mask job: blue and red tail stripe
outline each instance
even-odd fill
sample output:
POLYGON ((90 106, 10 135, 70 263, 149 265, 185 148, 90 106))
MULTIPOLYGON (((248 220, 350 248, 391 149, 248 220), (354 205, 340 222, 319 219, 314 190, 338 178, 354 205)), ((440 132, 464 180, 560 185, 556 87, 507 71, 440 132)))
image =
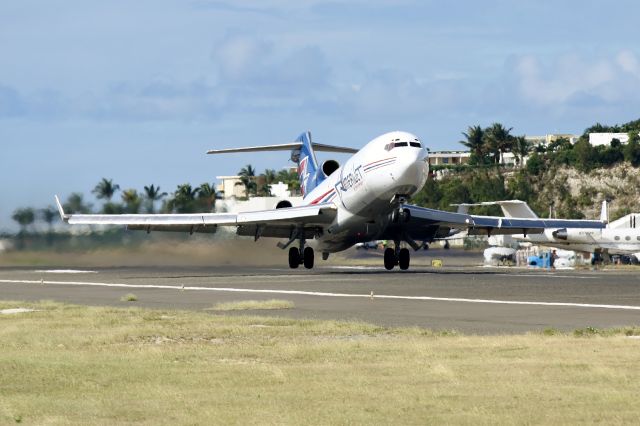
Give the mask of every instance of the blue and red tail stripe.
POLYGON ((383 159, 372 162, 364 166, 364 172, 367 173, 373 170, 395 163, 396 159, 396 157, 392 157, 384 159, 383 159))

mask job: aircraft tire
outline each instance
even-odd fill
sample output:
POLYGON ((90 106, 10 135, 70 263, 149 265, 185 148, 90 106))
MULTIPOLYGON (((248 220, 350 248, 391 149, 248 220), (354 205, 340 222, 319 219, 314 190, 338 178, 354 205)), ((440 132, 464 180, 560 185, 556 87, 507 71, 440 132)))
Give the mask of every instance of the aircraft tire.
POLYGON ((399 255, 399 266, 401 270, 406 270, 409 268, 410 260, 410 253, 408 249, 404 248, 400 250, 399 255))
POLYGON ((390 270, 392 270, 396 264, 395 253, 394 249, 393 249, 389 247, 385 249, 384 254, 384 265, 385 269, 390 270))
POLYGON ((299 267, 300 261, 300 255, 299 250, 295 247, 291 247, 289 250, 288 260, 289 262, 289 266, 291 269, 295 269, 299 267))
POLYGON ((450 248, 449 242, 447 241, 445 241, 444 248, 445 250, 449 250, 450 248))
POLYGON ((303 261, 305 268, 310 269, 312 269, 314 265, 314 252, 313 248, 309 247, 306 247, 303 252, 303 261))

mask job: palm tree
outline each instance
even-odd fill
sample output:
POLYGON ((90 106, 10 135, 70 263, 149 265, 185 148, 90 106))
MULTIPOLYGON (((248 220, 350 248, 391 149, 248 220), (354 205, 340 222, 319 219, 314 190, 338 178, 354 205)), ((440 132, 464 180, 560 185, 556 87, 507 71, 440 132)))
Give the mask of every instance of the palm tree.
POLYGON ((289 188, 292 192, 300 189, 300 185, 299 178, 297 172, 293 170, 283 169, 277 173, 276 178, 279 181, 287 184, 289 188))
POLYGON ((125 205, 125 213, 135 214, 139 212, 142 200, 138 193, 136 189, 128 189, 123 191, 122 196, 122 200, 125 205))
POLYGON ((170 210, 174 210, 179 213, 193 213, 196 209, 195 201, 200 189, 198 188, 193 188, 189 183, 179 185, 173 194, 173 198, 168 202, 170 210))
POLYGON ((277 176, 276 171, 273 169, 266 169, 264 173, 264 175, 265 183, 270 184, 276 183, 275 182, 277 176))
POLYGON ((20 234, 25 234, 28 226, 34 223, 35 219, 35 213, 34 209, 30 208, 22 208, 15 210, 11 218, 18 223, 21 228, 20 234))
POLYGON ((486 154, 486 144, 485 135, 484 131, 481 126, 477 125, 475 126, 469 126, 466 133, 465 132, 461 133, 465 136, 466 141, 460 141, 460 143, 469 148, 472 154, 472 163, 484 163, 484 158, 486 154))
POLYGON ((51 245, 53 241, 53 222, 59 217, 56 209, 51 206, 49 206, 40 210, 39 213, 42 220, 46 223, 48 227, 47 236, 47 245, 51 245))
POLYGON ((82 193, 72 193, 68 198, 66 203, 64 205, 64 211, 71 213, 81 213, 83 214, 90 213, 91 209, 91 205, 84 202, 82 193))
POLYGON ((515 159, 517 165, 520 166, 525 157, 528 155, 531 149, 531 143, 526 140, 525 136, 518 136, 513 139, 512 153, 513 152, 515 159))
POLYGON ((500 123, 493 123, 485 132, 486 140, 493 156, 494 163, 501 164, 503 161, 503 153, 511 151, 513 140, 513 136, 509 133, 513 128, 506 128, 500 123))
POLYGON ((112 198, 116 192, 120 189, 119 185, 113 183, 112 179, 103 178, 95 187, 92 192, 92 193, 96 195, 96 198, 106 200, 102 208, 102 213, 107 214, 114 214, 121 213, 123 209, 122 206, 111 202, 112 198))
POLYGON ((160 192, 160 187, 153 185, 148 186, 144 186, 145 197, 146 201, 146 209, 147 213, 154 213, 155 211, 154 205, 155 201, 158 201, 167 196, 167 192, 160 192))
POLYGON ((246 196, 255 195, 257 190, 257 186, 255 180, 255 169, 249 164, 240 170, 239 174, 241 182, 245 188, 245 192, 246 196))
POLYGON ((108 202, 110 202, 113 196, 120 188, 120 186, 116 184, 113 184, 113 180, 111 179, 102 178, 102 179, 95 187, 92 192, 92 193, 96 194, 97 199, 104 199, 108 202))
POLYGON ((20 226, 20 231, 18 235, 18 248, 22 249, 25 245, 25 238, 27 230, 27 227, 34 223, 35 217, 35 211, 31 208, 20 208, 15 211, 12 216, 12 219, 16 221, 20 226))
POLYGON ((198 199, 203 203, 203 207, 205 208, 207 212, 211 212, 215 208, 215 204, 217 196, 217 193, 215 189, 215 185, 211 185, 208 183, 202 183, 198 188, 198 199))
POLYGON ((260 186, 257 192, 260 196, 262 196, 267 197, 272 196, 271 190, 271 186, 265 182, 265 183, 260 186))

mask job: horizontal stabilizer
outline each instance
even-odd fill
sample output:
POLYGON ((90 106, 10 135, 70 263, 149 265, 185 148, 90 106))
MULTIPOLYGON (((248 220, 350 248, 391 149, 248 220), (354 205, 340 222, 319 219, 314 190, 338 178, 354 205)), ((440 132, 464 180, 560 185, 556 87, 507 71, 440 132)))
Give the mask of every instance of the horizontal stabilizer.
MULTIPOLYGON (((302 142, 291 142, 293 143, 248 147, 236 148, 218 149, 214 149, 207 151, 207 154, 238 153, 245 152, 276 151, 285 151, 302 148, 302 142)), ((354 153, 358 152, 358 149, 316 143, 312 143, 313 149, 317 151, 344 153, 354 153)))

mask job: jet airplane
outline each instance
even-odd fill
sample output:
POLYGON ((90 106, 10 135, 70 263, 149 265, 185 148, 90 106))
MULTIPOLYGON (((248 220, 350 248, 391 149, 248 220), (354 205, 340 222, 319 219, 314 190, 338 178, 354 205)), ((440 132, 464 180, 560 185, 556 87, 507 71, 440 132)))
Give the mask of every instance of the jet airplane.
POLYGON ((410 252, 406 245, 418 251, 425 243, 450 235, 452 230, 466 229, 470 235, 525 234, 541 233, 546 229, 576 228, 599 229, 605 225, 602 221, 495 217, 457 213, 425 208, 409 204, 408 200, 423 188, 429 172, 429 152, 421 140, 413 134, 396 130, 376 137, 359 150, 337 146, 313 143, 310 132, 302 133, 295 141, 286 144, 212 150, 207 154, 240 153, 279 150, 290 151, 290 159, 297 164, 303 205, 294 207, 289 201, 281 201, 271 210, 236 213, 152 214, 66 214, 56 196, 56 200, 62 220, 70 224, 124 225, 130 230, 199 232, 212 233, 220 226, 235 226, 237 234, 254 238, 269 237, 285 239, 277 245, 282 249, 288 248, 288 262, 291 269, 303 265, 309 269, 314 267, 315 253, 308 241, 314 239, 317 250, 325 261, 331 253, 343 251, 357 243, 375 240, 391 240, 395 245, 384 250, 384 266, 388 271, 397 266, 404 271, 410 266, 410 252), (354 154, 341 166, 334 159, 318 163, 314 151, 322 151, 354 154))

